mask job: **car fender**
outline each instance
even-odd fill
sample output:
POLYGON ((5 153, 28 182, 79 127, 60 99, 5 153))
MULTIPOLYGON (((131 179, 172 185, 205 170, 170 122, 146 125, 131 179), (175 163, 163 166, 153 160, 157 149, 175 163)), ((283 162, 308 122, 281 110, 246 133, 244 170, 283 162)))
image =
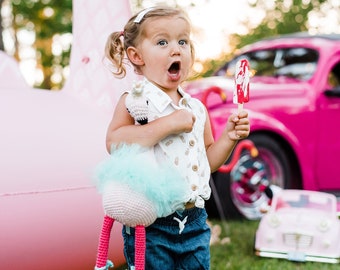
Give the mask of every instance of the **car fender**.
POLYGON ((303 187, 313 190, 317 188, 315 181, 309 182, 307 187, 304 179, 314 179, 312 170, 313 166, 313 157, 309 155, 304 151, 303 142, 299 140, 297 136, 288 128, 283 123, 279 121, 275 118, 263 113, 250 110, 248 110, 250 122, 251 122, 251 135, 262 133, 266 133, 277 138, 279 138, 287 143, 295 155, 298 162, 298 166, 300 169, 302 179, 301 180, 303 187))

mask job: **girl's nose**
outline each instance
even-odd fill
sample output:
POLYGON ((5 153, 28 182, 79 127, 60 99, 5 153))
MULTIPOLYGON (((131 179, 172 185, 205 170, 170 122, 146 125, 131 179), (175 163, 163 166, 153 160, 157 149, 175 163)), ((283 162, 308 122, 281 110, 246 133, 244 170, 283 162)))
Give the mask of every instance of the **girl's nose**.
POLYGON ((171 56, 180 55, 180 45, 178 43, 174 43, 176 44, 172 45, 171 50, 171 56))

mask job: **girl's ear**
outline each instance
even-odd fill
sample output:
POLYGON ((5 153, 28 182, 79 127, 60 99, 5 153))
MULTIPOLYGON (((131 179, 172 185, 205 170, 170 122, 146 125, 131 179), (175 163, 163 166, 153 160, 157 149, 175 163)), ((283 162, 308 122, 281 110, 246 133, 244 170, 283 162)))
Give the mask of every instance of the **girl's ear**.
POLYGON ((129 59, 133 64, 137 66, 141 66, 144 65, 144 62, 141 56, 138 51, 135 47, 128 47, 127 50, 127 55, 129 59))

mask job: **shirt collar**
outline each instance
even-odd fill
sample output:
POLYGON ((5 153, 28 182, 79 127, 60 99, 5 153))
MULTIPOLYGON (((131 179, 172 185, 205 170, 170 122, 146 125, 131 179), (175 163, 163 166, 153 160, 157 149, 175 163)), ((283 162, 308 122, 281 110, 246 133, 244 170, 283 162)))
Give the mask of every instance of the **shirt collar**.
POLYGON ((182 97, 179 102, 179 106, 177 106, 173 103, 171 98, 163 91, 157 87, 157 86, 145 79, 145 88, 144 90, 148 98, 149 102, 151 102, 159 112, 163 112, 169 104, 171 104, 176 108, 180 107, 187 106, 191 97, 189 94, 185 93, 183 89, 179 86, 178 91, 182 97))

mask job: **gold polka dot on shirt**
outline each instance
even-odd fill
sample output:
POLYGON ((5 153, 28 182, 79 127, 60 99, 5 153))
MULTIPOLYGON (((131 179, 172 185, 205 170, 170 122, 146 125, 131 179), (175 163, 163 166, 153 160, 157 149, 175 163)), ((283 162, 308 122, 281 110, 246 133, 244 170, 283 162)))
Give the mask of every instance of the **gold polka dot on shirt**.
POLYGON ((193 165, 192 168, 192 170, 196 172, 197 170, 198 172, 198 166, 197 165, 193 165))
POLYGON ((179 157, 176 157, 174 161, 175 165, 178 165, 179 163, 179 157))

